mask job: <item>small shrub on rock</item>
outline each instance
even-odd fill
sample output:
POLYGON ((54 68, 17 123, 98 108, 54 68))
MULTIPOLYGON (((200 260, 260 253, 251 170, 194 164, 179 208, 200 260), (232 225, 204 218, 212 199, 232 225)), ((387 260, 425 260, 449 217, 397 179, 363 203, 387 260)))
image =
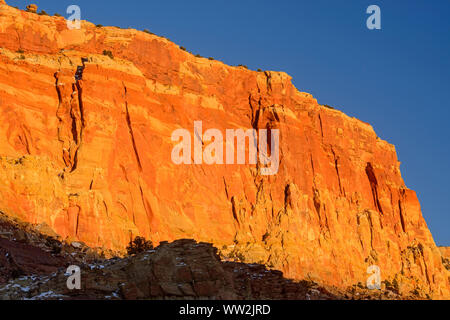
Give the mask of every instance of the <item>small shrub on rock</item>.
POLYGON ((127 249, 128 256, 129 255, 136 254, 147 251, 153 249, 153 244, 152 242, 147 240, 143 237, 141 237, 137 236, 134 240, 130 242, 126 249, 127 249))

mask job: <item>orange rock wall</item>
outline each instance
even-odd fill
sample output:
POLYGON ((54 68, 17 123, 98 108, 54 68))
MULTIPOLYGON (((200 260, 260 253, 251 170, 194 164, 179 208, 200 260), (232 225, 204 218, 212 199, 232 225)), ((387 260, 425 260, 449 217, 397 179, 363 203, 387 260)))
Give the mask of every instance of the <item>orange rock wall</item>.
POLYGON ((439 249, 441 252, 443 258, 450 259, 450 247, 439 247, 439 249))
POLYGON ((394 146, 378 138, 370 125, 318 104, 312 96, 298 91, 287 74, 280 72, 256 72, 193 56, 166 39, 131 29, 123 30, 112 27, 98 28, 84 21, 80 30, 68 30, 64 18, 48 17, 25 12, 0 4, 0 211, 33 223, 46 223, 64 238, 80 240, 91 246, 101 246, 122 251, 132 236, 141 235, 155 242, 187 238, 214 243, 224 254, 237 257, 246 262, 262 263, 283 271, 287 277, 298 279, 307 278, 340 287, 366 282, 368 265, 380 265, 382 279, 398 282, 401 291, 419 290, 425 295, 449 298, 449 273, 442 265, 441 256, 422 216, 420 206, 414 191, 407 189, 402 179, 394 146), (171 134, 176 129, 185 128, 192 132, 195 120, 202 120, 204 129, 280 129, 280 169, 276 176, 261 176, 255 165, 174 165, 171 160, 171 134), (103 50, 111 50, 114 60, 102 54, 103 50))

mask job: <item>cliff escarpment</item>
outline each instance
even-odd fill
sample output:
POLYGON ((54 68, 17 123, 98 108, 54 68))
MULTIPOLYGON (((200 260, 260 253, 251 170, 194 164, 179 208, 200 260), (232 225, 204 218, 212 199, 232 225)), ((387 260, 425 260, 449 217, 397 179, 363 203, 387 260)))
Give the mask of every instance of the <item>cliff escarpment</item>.
POLYGON ((33 224, 47 224, 63 239, 83 242, 90 246, 123 251, 131 238, 140 235, 156 243, 186 238, 213 243, 225 256, 249 263, 258 263, 282 271, 287 278, 311 280, 343 288, 360 282, 366 284, 368 266, 379 265, 383 279, 405 293, 416 291, 425 297, 450 297, 449 271, 442 265, 442 257, 424 220, 416 194, 405 186, 394 146, 378 138, 370 125, 321 105, 309 94, 298 91, 287 74, 280 72, 257 72, 194 56, 165 38, 131 29, 102 27, 83 21, 79 30, 68 30, 65 19, 25 12, 0 3, 0 212, 33 224), (263 177, 255 165, 175 165, 171 159, 173 130, 184 128, 191 131, 196 120, 201 120, 205 129, 278 129, 280 133, 280 165, 277 175, 263 177))

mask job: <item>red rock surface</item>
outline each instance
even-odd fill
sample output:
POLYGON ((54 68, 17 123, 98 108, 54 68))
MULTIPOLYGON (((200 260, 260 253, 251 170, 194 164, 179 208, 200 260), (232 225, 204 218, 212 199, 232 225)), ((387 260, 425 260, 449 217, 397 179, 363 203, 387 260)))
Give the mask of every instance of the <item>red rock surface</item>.
POLYGON ((450 247, 439 247, 440 250, 443 258, 445 258, 450 259, 450 247))
POLYGON ((244 262, 264 264, 284 272, 287 278, 309 279, 343 288, 367 280, 366 267, 375 264, 380 266, 382 279, 398 283, 400 291, 406 293, 416 290, 425 296, 450 298, 449 272, 443 267, 441 255, 423 218, 416 194, 405 186, 394 146, 378 138, 371 126, 339 111, 322 106, 309 94, 300 92, 292 85, 290 76, 281 72, 256 72, 193 56, 166 39, 136 30, 110 27, 100 28, 83 20, 81 30, 68 30, 64 18, 43 16, 22 11, 0 4, 0 201, 0 211, 31 223, 46 223, 63 238, 82 241, 91 246, 123 250, 131 237, 141 235, 155 242, 187 238, 213 243, 227 256, 237 257, 244 262), (254 165, 174 165, 171 160, 172 143, 171 134, 177 128, 188 128, 192 133, 195 120, 202 120, 204 129, 275 128, 280 130, 280 169, 276 176, 261 176, 254 165), (111 51, 114 58, 102 54, 105 50, 111 51))

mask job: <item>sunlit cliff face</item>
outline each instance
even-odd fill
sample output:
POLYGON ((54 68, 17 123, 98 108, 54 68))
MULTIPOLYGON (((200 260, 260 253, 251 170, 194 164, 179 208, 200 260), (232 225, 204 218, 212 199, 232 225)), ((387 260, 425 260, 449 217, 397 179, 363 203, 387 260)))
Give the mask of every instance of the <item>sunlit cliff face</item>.
MULTIPOLYGON (((422 216, 416 194, 404 186, 394 146, 378 138, 371 126, 338 111, 319 105, 311 95, 298 91, 292 84, 289 76, 280 72, 256 72, 191 55, 166 39, 131 29, 123 30, 112 27, 98 28, 84 21, 79 30, 69 30, 64 18, 41 16, 1 5, 0 16, 0 177, 0 211, 35 224, 45 223, 64 239, 81 241, 92 247, 101 246, 123 252, 131 237, 139 235, 155 242, 187 238, 213 243, 226 255, 237 257, 245 262, 262 263, 284 272, 286 277, 297 279, 307 278, 342 287, 366 281, 368 266, 379 265, 383 280, 397 281, 405 292, 417 289, 426 294, 449 297, 448 271, 443 267, 440 254, 422 216), (278 160, 253 163, 219 165, 215 163, 195 163, 195 154, 191 154, 191 165, 180 165, 171 160, 176 142, 172 141, 173 131, 192 127, 195 121, 202 121, 203 128, 215 128, 226 138, 227 130, 249 129, 255 132, 278 133, 278 148, 267 153, 268 158, 279 150, 278 160), (262 169, 276 164, 276 174, 264 175, 262 169)), ((268 149, 276 139, 263 139, 268 149)), ((226 140, 222 159, 226 162, 226 140)), ((195 132, 189 131, 193 145, 195 132)))

